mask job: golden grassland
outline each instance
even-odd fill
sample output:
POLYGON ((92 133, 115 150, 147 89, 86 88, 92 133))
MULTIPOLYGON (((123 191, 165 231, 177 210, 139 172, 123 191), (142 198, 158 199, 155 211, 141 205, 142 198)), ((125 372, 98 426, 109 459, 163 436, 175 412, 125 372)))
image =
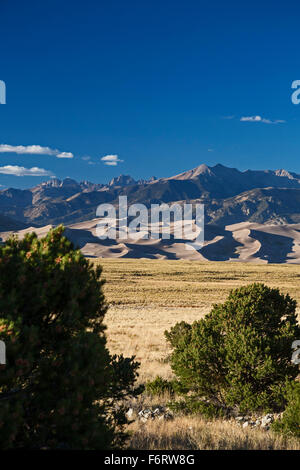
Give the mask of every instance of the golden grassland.
POLYGON ((274 264, 261 264, 217 262, 209 262, 137 259, 106 259, 95 261, 103 266, 104 277, 108 280, 105 290, 108 302, 113 306, 177 307, 209 308, 213 303, 223 301, 229 293, 230 289, 254 282, 263 282, 272 287, 278 287, 298 300, 300 306, 300 265, 274 264))
POLYGON ((172 421, 168 421, 160 422, 155 420, 143 425, 136 421, 131 426, 132 434, 129 447, 133 449, 152 450, 262 450, 299 450, 300 447, 299 440, 292 438, 288 439, 280 435, 256 429, 243 429, 231 421, 223 421, 219 420, 209 421, 205 420, 198 416, 186 416, 182 417, 177 417, 172 421))
POLYGON ((256 429, 243 429, 238 426, 234 422, 217 420, 213 421, 207 421, 197 416, 176 417, 173 421, 151 421, 144 426, 136 422, 131 426, 132 434, 130 444, 130 448, 134 449, 153 450, 299 450, 300 446, 298 439, 288 439, 274 433, 256 429))
MULTIPOLYGON (((175 415, 174 420, 170 421, 150 420, 143 424, 137 419, 136 410, 132 418, 133 420, 128 429, 130 434, 130 439, 127 447, 131 449, 150 450, 300 450, 300 440, 292 437, 286 437, 271 431, 267 431, 257 428, 243 428, 238 425, 234 419, 223 420, 221 419, 207 420, 199 415, 175 415)), ((165 406, 171 397, 167 394, 159 397, 154 397, 144 394, 130 403, 135 410, 142 408, 155 408, 160 405, 165 406)))
POLYGON ((275 265, 215 262, 204 263, 191 261, 113 259, 102 259, 95 262, 102 264, 104 277, 107 281, 104 287, 106 298, 110 306, 106 318, 109 349, 116 353, 121 352, 127 355, 135 355, 141 363, 140 374, 141 381, 152 380, 157 374, 167 378, 171 376, 171 370, 165 359, 169 352, 164 337, 164 331, 180 321, 191 322, 200 318, 210 310, 213 304, 224 301, 231 289, 254 282, 262 282, 272 287, 279 287, 282 292, 288 293, 298 301, 300 312, 300 265, 275 265))
MULTIPOLYGON (((288 293, 298 301, 300 313, 300 266, 283 264, 279 265, 214 262, 208 262, 132 259, 102 259, 94 262, 103 266, 103 275, 107 282, 104 289, 109 306, 105 321, 107 326, 108 347, 112 353, 122 353, 127 356, 135 355, 137 360, 141 363, 139 380, 144 383, 159 375, 165 378, 172 378, 172 372, 166 358, 170 352, 164 338, 164 331, 180 321, 192 322, 200 318, 210 310, 213 304, 224 301, 231 289, 255 282, 262 282, 271 287, 279 287, 283 293, 288 293)), ((248 430, 239 428, 235 423, 220 421, 207 422, 200 417, 179 417, 173 421, 164 423, 154 421, 143 425, 136 421, 130 428, 132 432, 130 447, 137 449, 290 449, 300 448, 299 440, 285 439, 274 434, 252 429, 248 430)))

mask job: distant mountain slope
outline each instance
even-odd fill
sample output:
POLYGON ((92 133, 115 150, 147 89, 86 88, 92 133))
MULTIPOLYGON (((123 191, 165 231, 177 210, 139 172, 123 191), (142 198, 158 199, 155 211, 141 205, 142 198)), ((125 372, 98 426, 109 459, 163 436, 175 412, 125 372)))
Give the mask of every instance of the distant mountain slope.
POLYGON ((0 232, 11 231, 16 231, 24 229, 28 227, 28 225, 14 220, 1 214, 0 215, 0 232))
POLYGON ((95 217, 97 206, 103 203, 117 204, 119 195, 127 195, 129 204, 142 203, 148 206, 154 203, 185 201, 196 201, 205 203, 206 223, 223 225, 249 221, 260 223, 298 223, 300 219, 300 175, 284 170, 241 171, 218 164, 212 167, 202 165, 173 177, 136 181, 126 174, 115 178, 107 185, 85 181, 79 183, 69 178, 62 180, 54 179, 40 184, 30 189, 22 190, 11 188, 0 191, 0 213, 21 223, 42 225, 63 223, 69 224, 91 219, 95 217))
POLYGON ((254 189, 242 193, 231 198, 211 202, 206 205, 206 221, 222 226, 242 222, 253 222, 262 224, 264 223, 268 224, 272 223, 279 224, 283 223, 288 224, 300 223, 300 189, 278 188, 264 188, 260 189, 254 189))
POLYGON ((214 167, 209 167, 205 165, 201 165, 184 173, 168 178, 168 180, 193 181, 203 191, 207 193, 212 197, 217 198, 223 198, 233 196, 245 191, 256 188, 275 187, 300 189, 300 176, 294 173, 290 173, 285 170, 265 170, 257 171, 249 170, 242 172, 234 168, 229 168, 217 163, 214 167))

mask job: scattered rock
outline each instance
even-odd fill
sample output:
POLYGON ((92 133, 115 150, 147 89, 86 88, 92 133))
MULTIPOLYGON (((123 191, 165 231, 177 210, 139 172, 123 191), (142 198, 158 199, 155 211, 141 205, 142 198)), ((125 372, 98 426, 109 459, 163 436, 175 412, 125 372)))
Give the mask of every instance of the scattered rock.
POLYGON ((160 406, 160 407, 155 408, 154 410, 148 409, 143 409, 139 411, 138 416, 141 422, 145 423, 146 422, 151 419, 152 420, 156 419, 161 420, 172 420, 174 415, 165 408, 160 406))
MULTIPOLYGON (((261 416, 256 415, 252 416, 246 415, 238 415, 238 410, 231 410, 230 417, 240 426, 244 429, 249 428, 260 428, 265 431, 269 431, 271 427, 271 423, 275 420, 281 417, 282 413, 274 414, 276 413, 269 413, 265 415, 261 416)), ((132 419, 136 412, 139 422, 145 423, 150 420, 166 421, 175 419, 174 418, 173 414, 168 407, 160 406, 149 408, 140 409, 139 412, 134 406, 127 409, 126 415, 128 419, 132 419)))
POLYGON ((126 413, 127 418, 130 419, 132 418, 134 412, 133 408, 129 408, 127 412, 126 413))
POLYGON ((245 420, 246 419, 242 416, 237 416, 235 419, 236 421, 241 422, 245 420))
POLYGON ((264 428, 268 426, 274 421, 274 418, 272 414, 268 414, 264 416, 261 421, 261 427, 265 427, 264 428))
POLYGON ((242 426, 244 428, 250 427, 253 428, 261 427, 262 429, 266 431, 270 429, 270 425, 274 420, 279 418, 281 416, 279 415, 275 415, 271 413, 269 413, 264 416, 260 417, 240 416, 236 416, 235 419, 238 425, 242 426))

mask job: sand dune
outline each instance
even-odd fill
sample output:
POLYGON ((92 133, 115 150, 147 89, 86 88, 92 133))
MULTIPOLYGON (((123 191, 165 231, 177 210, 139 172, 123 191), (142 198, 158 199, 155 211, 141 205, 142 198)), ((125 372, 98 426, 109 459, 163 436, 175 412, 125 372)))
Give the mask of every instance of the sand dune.
MULTIPOLYGON (((65 235, 72 240, 82 251, 85 256, 93 258, 129 258, 172 259, 226 261, 265 263, 289 263, 300 264, 300 224, 280 225, 267 225, 245 222, 227 226, 223 228, 209 225, 205 226, 205 243, 200 251, 186 249, 187 240, 177 239, 172 235, 172 228, 170 239, 110 240, 112 239, 100 240, 96 234, 97 219, 87 221, 67 226, 65 235)), ((44 236, 52 226, 48 225, 40 228, 29 228, 15 232, 0 232, 0 237, 4 240, 12 233, 16 233, 20 238, 32 231, 36 232, 39 237, 44 236)))

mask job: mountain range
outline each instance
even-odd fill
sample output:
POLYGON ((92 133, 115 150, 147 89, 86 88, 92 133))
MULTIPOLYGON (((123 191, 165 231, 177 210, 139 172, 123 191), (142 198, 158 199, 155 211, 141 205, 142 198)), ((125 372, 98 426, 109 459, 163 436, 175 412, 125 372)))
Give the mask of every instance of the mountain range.
POLYGON ((282 169, 278 170, 241 171, 218 164, 212 167, 203 164, 195 168, 175 176, 165 178, 135 181, 131 176, 123 175, 112 179, 109 184, 93 183, 87 181, 79 182, 69 178, 63 180, 51 179, 32 188, 23 190, 11 188, 0 191, 0 228, 10 230, 15 226, 17 231, 21 226, 41 226, 49 224, 73 224, 94 218, 98 204, 109 202, 117 205, 119 195, 127 195, 129 204, 142 203, 148 206, 154 203, 191 202, 201 202, 205 204, 206 223, 221 226, 243 222, 250 222, 264 224, 287 224, 300 222, 300 175, 282 169))
POLYGON ((82 251, 88 257, 110 257, 172 259, 182 259, 204 261, 242 261, 260 263, 293 263, 300 264, 300 175, 284 170, 241 171, 218 164, 212 167, 202 165, 177 175, 165 178, 135 181, 131 176, 121 175, 112 179, 108 184, 94 183, 86 181, 80 182, 67 178, 63 180, 53 179, 26 190, 10 188, 0 191, 0 239, 4 241, 13 231, 20 237, 33 230, 40 236, 44 236, 52 226, 62 223, 66 226, 66 234, 82 251), (117 205, 119 196, 128 197, 128 205, 134 203, 142 203, 149 206, 154 203, 203 203, 205 208, 204 246, 198 251, 185 249, 185 240, 176 239, 173 231, 169 240, 164 239, 134 240, 99 240, 96 230, 99 219, 95 218, 98 205, 107 202, 117 205))

